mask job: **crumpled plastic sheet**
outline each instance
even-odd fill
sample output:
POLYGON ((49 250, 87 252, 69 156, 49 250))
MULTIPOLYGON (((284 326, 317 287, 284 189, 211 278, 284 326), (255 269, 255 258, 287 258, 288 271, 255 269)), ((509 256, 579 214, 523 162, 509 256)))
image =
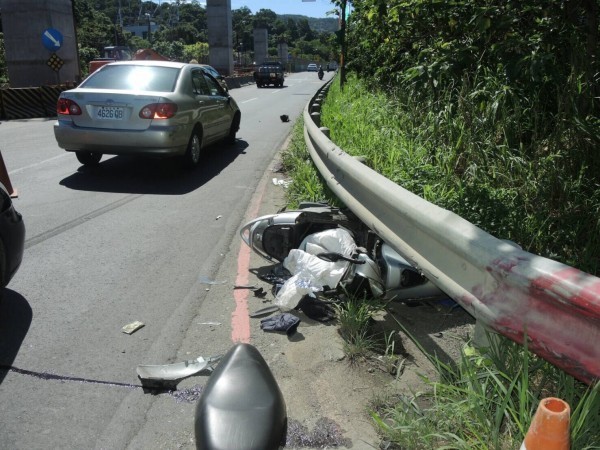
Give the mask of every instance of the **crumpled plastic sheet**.
POLYGON ((315 297, 316 292, 322 291, 324 287, 335 288, 338 284, 348 269, 349 262, 345 261, 329 262, 314 256, 323 253, 339 253, 346 257, 351 257, 356 249, 356 245, 351 235, 347 230, 339 228, 318 232, 306 237, 298 249, 292 249, 284 260, 283 265, 292 275, 281 287, 278 291, 274 303, 282 308, 293 309, 305 295, 315 297))
POLYGON ((342 228, 333 228, 309 235, 303 240, 299 247, 299 249, 303 250, 313 255, 318 255, 319 253, 336 252, 348 257, 352 256, 356 250, 357 246, 350 232, 342 228))

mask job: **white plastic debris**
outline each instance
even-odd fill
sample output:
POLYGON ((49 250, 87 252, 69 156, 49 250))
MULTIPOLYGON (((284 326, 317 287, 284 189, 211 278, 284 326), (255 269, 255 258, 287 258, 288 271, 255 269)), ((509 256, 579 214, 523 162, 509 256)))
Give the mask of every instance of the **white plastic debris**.
POLYGON ((340 228, 335 228, 312 234, 306 237, 299 246, 300 249, 304 250, 308 253, 315 255, 322 253, 330 252, 339 253, 346 257, 351 257, 356 250, 356 244, 351 234, 347 230, 340 228))
POLYGON ((329 262, 314 256, 323 253, 338 253, 346 257, 351 257, 357 247, 350 233, 346 230, 338 228, 309 235, 302 243, 299 249, 292 249, 284 260, 282 265, 293 275, 282 286, 276 296, 275 303, 282 308, 293 309, 306 294, 314 297, 314 293, 323 290, 324 285, 335 289, 345 273, 350 263, 346 261, 329 262))
POLYGON ((277 186, 281 186, 284 188, 288 188, 291 183, 291 180, 287 180, 279 179, 276 177, 272 179, 273 184, 277 186))

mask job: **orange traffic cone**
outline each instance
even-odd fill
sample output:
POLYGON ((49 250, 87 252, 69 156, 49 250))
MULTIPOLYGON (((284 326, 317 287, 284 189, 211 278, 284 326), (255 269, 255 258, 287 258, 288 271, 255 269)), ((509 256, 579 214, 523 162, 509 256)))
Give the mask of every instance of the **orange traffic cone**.
POLYGON ((520 450, 570 450, 570 405, 561 399, 549 397, 541 400, 520 450))

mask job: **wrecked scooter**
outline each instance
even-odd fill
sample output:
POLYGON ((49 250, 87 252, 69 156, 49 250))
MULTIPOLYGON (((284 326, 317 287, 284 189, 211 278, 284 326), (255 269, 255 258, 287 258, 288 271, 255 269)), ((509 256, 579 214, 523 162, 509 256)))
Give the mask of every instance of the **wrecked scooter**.
POLYGON ((325 260, 349 260, 348 268, 339 283, 340 287, 349 292, 365 291, 374 297, 389 300, 404 301, 443 298, 446 294, 432 283, 403 257, 368 228, 351 212, 320 203, 307 202, 300 205, 298 210, 288 210, 275 214, 258 217, 244 225, 240 230, 241 239, 259 255, 270 261, 282 262, 289 255, 291 250, 300 248, 307 236, 327 230, 341 228, 349 231, 356 242, 356 252, 350 257, 324 253, 317 256, 325 260))

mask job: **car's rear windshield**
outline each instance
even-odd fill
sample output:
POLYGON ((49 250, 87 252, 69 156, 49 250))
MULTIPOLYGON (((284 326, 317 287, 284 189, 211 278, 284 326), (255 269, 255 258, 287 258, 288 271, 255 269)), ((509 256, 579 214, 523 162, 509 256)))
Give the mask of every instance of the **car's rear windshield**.
POLYGON ((154 66, 124 65, 110 65, 104 67, 93 74, 80 85, 80 87, 100 89, 123 90, 133 90, 150 91, 171 92, 174 90, 179 71, 179 68, 154 66))

